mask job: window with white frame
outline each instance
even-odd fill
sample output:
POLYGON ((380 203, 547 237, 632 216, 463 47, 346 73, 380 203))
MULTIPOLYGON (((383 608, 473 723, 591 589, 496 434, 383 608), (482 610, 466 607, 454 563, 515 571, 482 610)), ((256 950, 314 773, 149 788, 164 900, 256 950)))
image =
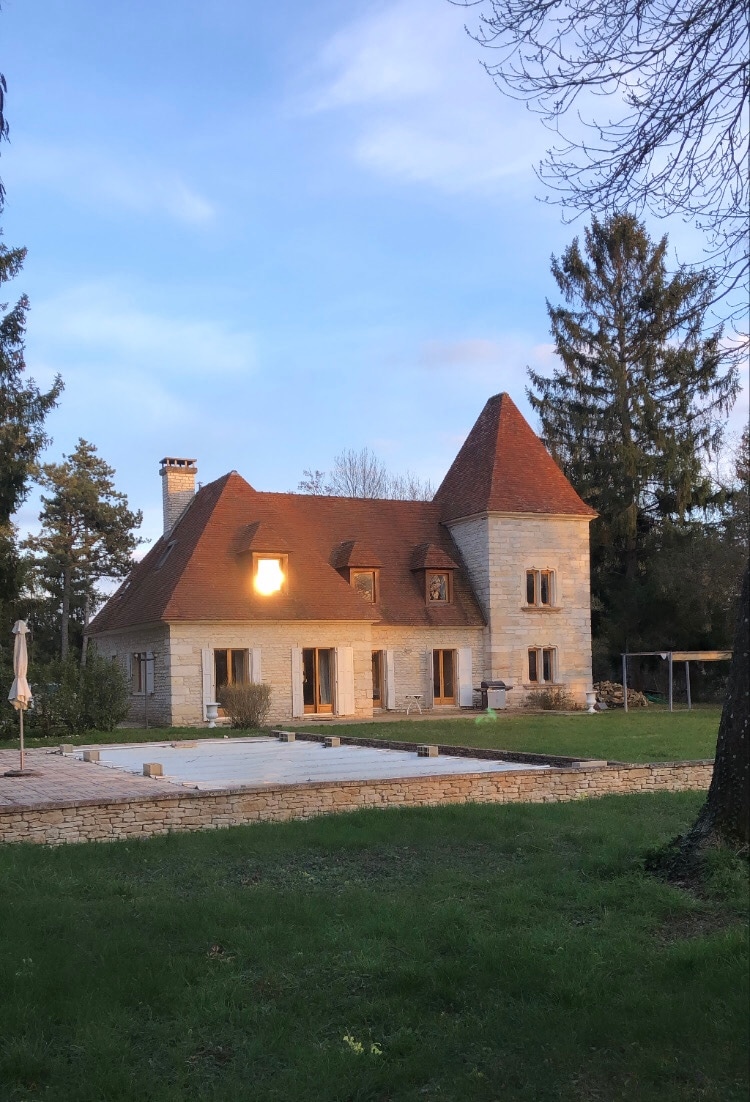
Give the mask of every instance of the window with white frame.
POLYGON ((555 683, 557 661, 556 648, 552 647, 530 647, 528 651, 528 679, 530 683, 555 683))
POLYGON ((554 607, 556 603, 556 585, 555 572, 551 570, 529 569, 526 573, 526 606, 539 608, 554 607))

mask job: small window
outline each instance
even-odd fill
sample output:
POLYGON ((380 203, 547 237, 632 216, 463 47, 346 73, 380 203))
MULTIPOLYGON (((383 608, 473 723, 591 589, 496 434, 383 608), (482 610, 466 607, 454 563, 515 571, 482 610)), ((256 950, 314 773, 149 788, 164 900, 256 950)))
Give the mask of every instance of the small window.
POLYGON ((529 682, 536 683, 554 683, 556 674, 556 648, 548 647, 528 649, 528 664, 529 682))
POLYGON ((368 571, 352 571, 351 578, 353 586, 366 602, 371 603, 375 603, 376 599, 376 573, 373 569, 368 571))
POLYGON ((555 576, 553 571, 547 570, 526 570, 526 602, 528 606, 537 607, 553 607, 555 602, 555 576))
POLYGON ((167 560, 175 545, 176 541, 172 540, 167 544, 158 561, 156 567, 157 570, 161 568, 167 560))
POLYGON ((135 694, 141 694, 145 693, 146 678, 147 656, 146 652, 136 652, 131 655, 131 692, 135 694))
POLYGON ((426 579, 427 599, 427 604, 445 603, 449 603, 451 599, 451 575, 449 571, 428 571, 426 579))
POLYGON ((255 591, 264 596, 269 596, 281 591, 285 587, 287 572, 287 555, 264 555, 254 554, 253 559, 253 580, 255 591))
POLYGON ((215 686, 217 690, 228 684, 244 683, 248 681, 248 650, 230 649, 215 649, 214 654, 215 686))
POLYGON ((131 679, 131 693, 138 695, 153 694, 154 690, 154 655, 150 652, 135 652, 130 655, 131 679))

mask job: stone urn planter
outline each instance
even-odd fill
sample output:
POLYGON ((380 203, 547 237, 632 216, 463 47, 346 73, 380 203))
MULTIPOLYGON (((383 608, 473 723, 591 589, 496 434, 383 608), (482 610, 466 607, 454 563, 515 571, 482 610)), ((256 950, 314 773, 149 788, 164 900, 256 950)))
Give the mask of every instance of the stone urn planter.
POLYGON ((587 712, 592 715, 596 711, 595 707, 597 700, 597 695, 595 691, 586 691, 586 698, 587 712))
POLYGON ((219 702, 206 703, 206 715, 208 723, 208 728, 211 729, 215 728, 220 706, 219 702))

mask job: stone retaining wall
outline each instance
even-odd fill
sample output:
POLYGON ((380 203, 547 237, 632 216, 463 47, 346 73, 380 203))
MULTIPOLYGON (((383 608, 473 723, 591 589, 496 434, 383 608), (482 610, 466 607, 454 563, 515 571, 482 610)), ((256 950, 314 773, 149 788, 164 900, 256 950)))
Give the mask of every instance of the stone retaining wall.
POLYGON ((584 765, 489 774, 472 774, 345 782, 337 781, 207 792, 180 790, 151 799, 96 800, 14 807, 0 812, 0 842, 29 842, 54 845, 62 843, 137 838, 173 832, 215 829, 263 821, 284 821, 368 807, 430 806, 448 803, 527 803, 556 802, 608 795, 709 788, 713 764, 709 761, 683 763, 584 765))

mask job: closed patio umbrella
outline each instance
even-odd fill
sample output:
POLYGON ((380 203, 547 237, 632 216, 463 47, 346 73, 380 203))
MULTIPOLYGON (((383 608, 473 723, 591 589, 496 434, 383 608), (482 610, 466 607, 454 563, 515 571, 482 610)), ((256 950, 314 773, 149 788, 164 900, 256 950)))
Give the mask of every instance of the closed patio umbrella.
POLYGON ((24 749, 23 716, 32 699, 31 691, 26 677, 28 666, 28 658, 26 636, 29 630, 26 622, 18 619, 13 628, 15 634, 13 664, 14 680, 8 698, 13 707, 18 711, 20 726, 20 771, 24 771, 24 749))

